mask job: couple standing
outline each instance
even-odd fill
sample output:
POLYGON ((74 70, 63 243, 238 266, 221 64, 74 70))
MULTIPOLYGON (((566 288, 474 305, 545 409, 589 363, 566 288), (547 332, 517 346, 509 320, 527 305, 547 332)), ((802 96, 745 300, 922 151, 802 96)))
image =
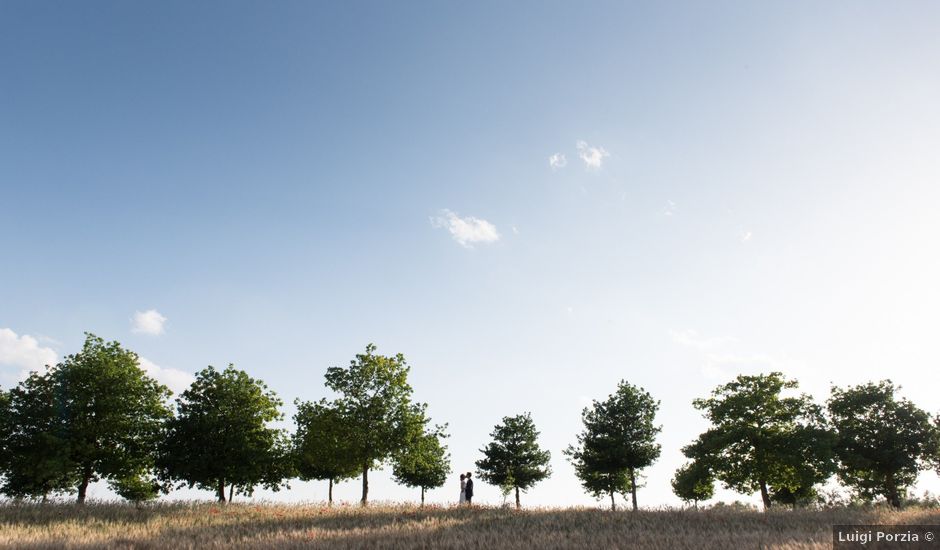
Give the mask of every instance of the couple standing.
POLYGON ((470 472, 460 475, 460 492, 459 503, 470 505, 472 504, 473 490, 473 483, 470 472))

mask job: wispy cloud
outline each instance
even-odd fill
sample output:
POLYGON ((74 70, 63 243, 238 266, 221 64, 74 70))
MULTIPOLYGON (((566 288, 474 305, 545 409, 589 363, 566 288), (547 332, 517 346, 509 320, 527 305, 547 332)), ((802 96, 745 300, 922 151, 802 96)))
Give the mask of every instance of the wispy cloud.
POLYGON ((154 309, 151 309, 143 312, 137 310, 131 320, 132 324, 132 332, 137 333, 151 335, 159 335, 165 332, 164 326, 167 320, 167 318, 154 309))
POLYGON ((682 346, 693 349, 700 354, 702 362, 701 369, 704 376, 717 380, 726 380, 741 374, 755 374, 763 372, 778 371, 791 375, 798 372, 805 372, 805 366, 802 362, 765 353, 751 353, 739 351, 740 345, 739 339, 728 336, 704 336, 694 329, 669 330, 672 341, 682 346))
POLYGON ((577 142, 578 156, 585 164, 589 170, 596 170, 601 168, 603 163, 604 159, 610 156, 608 152, 603 147, 593 147, 583 140, 577 142))
POLYGON ((671 200, 667 200, 667 203, 662 212, 666 216, 673 216, 676 211, 676 203, 671 200))
POLYGON ((555 170, 563 168, 567 165, 567 161, 566 156, 562 153, 555 153, 550 156, 548 160, 549 165, 552 170, 555 170))
POLYGON ((702 367, 703 374, 707 377, 719 380, 725 380, 741 374, 754 374, 778 371, 791 375, 802 370, 805 365, 801 362, 765 354, 710 353, 705 356, 705 362, 702 367))
POLYGON ((498 241, 500 237, 495 225, 486 220, 470 216, 462 217, 448 209, 440 210, 438 215, 430 218, 433 226, 439 228, 446 228, 457 243, 466 248, 472 248, 474 244, 482 243, 484 244, 498 241))
POLYGON ((674 342, 683 346, 690 347, 701 350, 713 350, 729 344, 738 342, 737 338, 731 337, 718 337, 714 336, 708 337, 702 335, 692 328, 679 331, 670 329, 669 334, 674 342))
POLYGON ((54 365, 58 359, 58 355, 52 348, 40 346, 38 339, 28 335, 17 335, 13 330, 3 327, 0 331, 0 365, 13 367, 19 369, 22 374, 32 371, 40 371, 47 365, 54 365))
POLYGON ((170 368, 164 368, 143 357, 139 357, 139 365, 150 377, 167 386, 175 394, 179 394, 186 390, 193 382, 195 378, 192 374, 181 370, 170 368))
POLYGON ((740 242, 745 243, 751 242, 753 235, 752 231, 747 230, 743 231, 740 235, 740 242))

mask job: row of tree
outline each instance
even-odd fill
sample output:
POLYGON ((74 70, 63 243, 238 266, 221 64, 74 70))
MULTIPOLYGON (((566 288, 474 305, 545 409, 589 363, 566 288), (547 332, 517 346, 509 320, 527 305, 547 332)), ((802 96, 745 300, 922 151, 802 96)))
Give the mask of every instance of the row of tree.
MULTIPOLYGON (((237 494, 250 495, 258 485, 277 491, 293 478, 328 481, 330 503, 335 482, 361 476, 363 505, 368 502, 370 470, 390 463, 395 481, 421 490, 422 504, 426 489, 443 486, 451 469, 446 445, 446 425, 431 425, 426 404, 414 401, 404 356, 379 356, 371 344, 346 367, 330 367, 326 373, 326 386, 336 397, 313 402, 296 401, 295 432, 276 428, 282 402, 264 383, 233 367, 204 369, 170 407, 170 391, 145 374, 135 353, 88 333, 82 350, 0 394, 0 492, 14 498, 46 498, 51 494, 72 493, 83 503, 90 482, 105 480, 122 497, 135 501, 151 499, 176 487, 196 487, 212 491, 222 503, 237 494)), ((716 480, 738 492, 761 495, 764 506, 808 504, 817 498, 819 487, 835 474, 862 499, 882 497, 896 507, 921 470, 940 466, 940 421, 898 396, 891 381, 834 390, 824 409, 805 394, 794 394, 798 384, 779 373, 739 377, 695 402, 712 426, 682 450, 689 461, 677 471, 671 485, 679 497, 694 504, 712 497, 716 480)), ((582 410, 583 430, 564 452, 586 491, 597 498, 609 498, 613 510, 617 493, 629 497, 635 510, 642 472, 661 456, 656 418, 660 403, 643 389, 622 381, 612 395, 582 410)), ((476 464, 478 477, 516 497, 551 475, 550 453, 539 446, 538 432, 529 413, 503 418, 476 464)))
POLYGON ((194 383, 170 405, 171 392, 141 370, 137 354, 89 333, 81 351, 42 372, 35 372, 10 391, 0 391, 0 492, 12 498, 47 498, 52 494, 77 493, 77 502, 84 502, 89 484, 104 479, 121 496, 134 501, 149 500, 175 487, 194 487, 214 491, 221 503, 237 494, 250 495, 258 485, 278 491, 292 478, 328 480, 331 500, 334 482, 362 475, 362 502, 367 504, 369 471, 391 461, 397 481, 423 490, 443 484, 450 470, 443 426, 430 426, 425 404, 413 402, 404 356, 379 356, 371 344, 345 368, 333 367, 326 372, 326 386, 338 396, 333 401, 298 402, 293 435, 272 425, 283 418, 280 399, 264 383, 231 366, 221 371, 210 366, 196 374, 194 383))

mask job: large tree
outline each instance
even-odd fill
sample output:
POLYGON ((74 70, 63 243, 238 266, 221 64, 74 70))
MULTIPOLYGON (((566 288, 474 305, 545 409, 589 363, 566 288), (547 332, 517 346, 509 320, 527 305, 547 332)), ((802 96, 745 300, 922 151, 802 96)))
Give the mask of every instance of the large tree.
POLYGON ((431 430, 426 430, 408 442, 403 450, 396 453, 394 460, 393 475, 396 481, 407 486, 421 488, 421 506, 425 501, 425 490, 443 486, 448 475, 451 471, 449 454, 446 446, 442 444, 442 439, 447 437, 443 426, 438 426, 431 430))
POLYGON ((328 480, 328 504, 333 505, 333 487, 336 482, 354 477, 360 472, 360 464, 351 458, 349 435, 340 412, 332 403, 324 399, 318 402, 306 402, 296 401, 297 411, 294 417, 296 430, 292 438, 292 449, 295 467, 298 477, 304 480, 328 480))
POLYGON ((225 489, 229 488, 229 501, 236 490, 241 494, 251 495, 255 486, 262 485, 276 491, 290 476, 292 468, 286 436, 283 431, 268 425, 282 418, 280 411, 281 401, 262 381, 251 378, 248 374, 230 365, 221 372, 210 366, 196 374, 195 382, 177 399, 177 416, 167 423, 167 436, 161 448, 159 464, 164 477, 215 492, 219 502, 226 502, 225 489))
POLYGON ((765 375, 739 376, 734 380, 715 389, 709 398, 695 400, 694 404, 713 425, 682 451, 688 458, 700 462, 728 487, 742 493, 760 492, 765 509, 772 507, 772 494, 786 492, 795 493, 804 492, 829 478, 834 470, 832 447, 834 435, 825 422, 821 408, 806 394, 784 397, 783 391, 797 389, 796 380, 788 380, 782 373, 773 372, 765 375))
POLYGON ((171 414, 165 403, 170 394, 169 390, 152 379, 140 368, 138 356, 115 342, 108 342, 87 332, 81 352, 66 357, 62 362, 40 374, 35 372, 10 393, 10 418, 12 430, 9 436, 10 453, 4 493, 23 496, 45 496, 51 492, 64 491, 67 483, 77 487, 77 502, 84 503, 89 484, 100 479, 117 480, 154 466, 154 447, 159 440, 163 423, 171 414))
POLYGON ((411 402, 413 391, 406 378, 410 370, 403 355, 387 356, 375 354, 375 344, 368 344, 364 354, 357 354, 348 367, 330 367, 325 375, 327 387, 338 395, 334 402, 347 432, 349 457, 358 464, 362 477, 362 504, 367 505, 369 488, 368 477, 369 471, 383 464, 404 448, 407 442, 424 428, 425 418, 424 413, 425 405, 411 402))
POLYGON ((692 502, 696 508, 699 501, 709 500, 714 494, 714 480, 710 471, 706 465, 697 461, 690 461, 678 469, 671 483, 674 494, 686 502, 692 502))
POLYGON ((905 490, 914 483, 920 470, 929 468, 937 452, 937 434, 930 415, 903 398, 898 399, 895 394, 899 388, 886 379, 878 383, 869 383, 844 389, 833 387, 828 409, 837 433, 835 449, 839 464, 838 477, 846 484, 856 489, 864 499, 882 495, 893 507, 900 507, 905 490))
POLYGON ((610 495, 611 509, 615 509, 614 493, 631 494, 633 510, 638 509, 637 498, 637 477, 638 471, 653 464, 660 455, 661 447, 655 440, 662 427, 655 425, 655 417, 659 404, 647 391, 621 380, 616 392, 603 401, 594 401, 592 407, 585 408, 582 413, 584 429, 577 437, 577 445, 568 447, 565 453, 574 466, 583 487, 597 498, 610 495))
POLYGON ((520 491, 525 491, 551 475, 550 462, 550 452, 541 449, 537 441, 539 434, 529 412, 520 415, 503 418, 502 423, 497 425, 490 434, 493 439, 482 451, 484 457, 476 462, 478 476, 485 482, 498 486, 505 491, 514 491, 516 507, 520 507, 520 491))
POLYGON ((138 355, 125 349, 117 342, 107 342, 92 334, 87 334, 82 352, 69 356, 51 371, 61 402, 56 404, 60 409, 69 450, 69 457, 78 479, 78 503, 84 502, 89 483, 101 478, 116 480, 152 467, 155 456, 154 450, 161 437, 163 422, 172 415, 165 403, 172 393, 168 389, 151 378, 140 368, 138 355))

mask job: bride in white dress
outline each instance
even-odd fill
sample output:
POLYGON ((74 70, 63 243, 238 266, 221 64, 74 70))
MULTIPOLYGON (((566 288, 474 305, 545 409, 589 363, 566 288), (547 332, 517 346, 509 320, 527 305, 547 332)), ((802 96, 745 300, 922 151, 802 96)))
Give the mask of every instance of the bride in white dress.
POLYGON ((466 497, 465 493, 466 485, 465 475, 461 473, 460 478, 460 489, 459 504, 464 505, 466 502, 466 497))

